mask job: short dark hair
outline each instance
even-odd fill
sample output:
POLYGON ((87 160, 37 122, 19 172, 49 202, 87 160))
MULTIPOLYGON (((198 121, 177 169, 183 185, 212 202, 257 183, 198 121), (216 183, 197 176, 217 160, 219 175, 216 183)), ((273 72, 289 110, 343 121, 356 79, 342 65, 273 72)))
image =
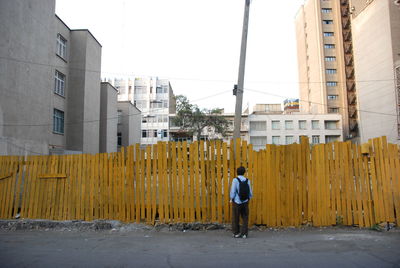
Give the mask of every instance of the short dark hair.
POLYGON ((240 175, 244 175, 246 171, 246 170, 243 166, 239 166, 241 167, 237 168, 237 174, 240 175))

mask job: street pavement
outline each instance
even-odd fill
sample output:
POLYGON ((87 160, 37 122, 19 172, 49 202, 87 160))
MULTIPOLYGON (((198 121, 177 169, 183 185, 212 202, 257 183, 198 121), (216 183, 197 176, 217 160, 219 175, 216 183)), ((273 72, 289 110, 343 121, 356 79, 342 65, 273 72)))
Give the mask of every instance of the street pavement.
POLYGON ((232 238, 231 233, 225 230, 197 231, 177 231, 140 229, 127 231, 114 230, 100 231, 54 230, 50 229, 40 230, 0 231, 0 267, 231 267, 341 267, 400 267, 400 230, 394 229, 387 232, 379 232, 354 228, 306 228, 301 230, 294 229, 251 231, 248 239, 238 239, 232 238))

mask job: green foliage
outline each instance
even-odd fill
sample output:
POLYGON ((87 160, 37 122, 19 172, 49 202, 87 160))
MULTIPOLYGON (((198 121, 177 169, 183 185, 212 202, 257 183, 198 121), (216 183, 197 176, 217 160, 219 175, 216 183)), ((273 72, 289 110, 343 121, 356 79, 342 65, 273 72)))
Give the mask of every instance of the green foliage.
POLYGON ((181 130, 183 130, 194 136, 199 140, 202 132, 204 128, 209 127, 213 127, 215 132, 225 136, 229 126, 229 122, 222 115, 224 109, 218 108, 210 109, 202 109, 195 105, 190 103, 187 97, 179 94, 176 98, 176 116, 173 120, 175 125, 179 126, 181 130))

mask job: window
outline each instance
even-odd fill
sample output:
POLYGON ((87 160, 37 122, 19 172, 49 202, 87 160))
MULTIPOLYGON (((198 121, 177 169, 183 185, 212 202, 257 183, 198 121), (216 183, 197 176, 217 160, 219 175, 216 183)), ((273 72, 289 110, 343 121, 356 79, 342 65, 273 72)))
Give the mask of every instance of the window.
POLYGON ((267 137, 265 136, 256 136, 254 137, 250 137, 250 143, 255 146, 262 146, 266 145, 267 141, 267 137))
POLYGON ((53 132, 59 134, 64 134, 64 112, 60 110, 56 109, 54 109, 53 112, 53 132))
POLYGON ((340 136, 336 135, 329 135, 325 136, 325 142, 327 143, 334 142, 339 140, 340 136))
POLYGON ((265 131, 267 129, 266 125, 266 121, 251 121, 250 124, 250 130, 253 131, 265 131))
POLYGON ((118 124, 121 124, 122 122, 122 110, 117 110, 117 112, 118 124))
POLYGON ((333 24, 333 20, 323 20, 322 23, 328 25, 329 24, 333 24))
POLYGON ((326 49, 334 49, 335 48, 335 44, 325 44, 324 47, 326 49))
POLYGON ((331 62, 332 61, 336 61, 336 57, 334 56, 326 56, 325 59, 325 61, 331 62))
POLYGON ((272 136, 272 144, 279 145, 280 143, 280 136, 272 136))
POLYGON ((338 129, 338 121, 325 121, 325 129, 331 130, 335 130, 338 129))
POLYGON ((337 82, 335 81, 330 81, 326 82, 326 84, 328 87, 332 87, 337 86, 337 82))
POLYGON ((326 73, 329 74, 336 74, 337 73, 337 69, 326 69, 326 73))
POLYGON ((312 138, 312 144, 319 144, 320 142, 320 136, 318 135, 313 135, 312 138))
POLYGON ((148 136, 148 131, 146 130, 142 130, 142 138, 147 138, 148 136))
POLYGON ((59 33, 57 36, 57 40, 56 45, 57 47, 56 54, 64 59, 66 59, 66 44, 67 42, 65 38, 63 38, 59 33))
POLYGON ((120 146, 122 145, 122 134, 123 133, 119 132, 117 134, 117 145, 120 146))
POLYGON ((162 101, 163 107, 164 108, 168 108, 168 100, 164 100, 162 101))
POLYGON ((339 113, 339 108, 335 107, 331 107, 333 108, 328 108, 328 113, 339 113))
POLYGON ((331 13, 332 11, 332 9, 330 8, 323 8, 321 9, 322 13, 331 13))
POLYGON ((147 87, 145 86, 134 86, 135 95, 136 94, 146 94, 147 92, 147 87))
POLYGON ((305 130, 306 128, 306 120, 299 120, 299 129, 301 130, 305 130))
POLYGON ((334 36, 334 33, 332 32, 324 32, 323 35, 325 37, 329 37, 334 36))
POLYGON ((294 142, 294 136, 286 136, 285 139, 285 143, 288 144, 293 144, 294 142))
POLYGON ((312 120, 312 128, 313 130, 317 130, 320 129, 319 126, 319 120, 312 120))
POLYGON ((157 130, 153 130, 153 137, 156 138, 158 137, 158 131, 157 130))
POLYGON ((280 121, 272 121, 272 129, 275 130, 279 130, 280 128, 280 121))
POLYGON ((167 138, 168 136, 168 130, 164 129, 162 131, 162 136, 163 138, 167 138))
POLYGON ((338 95, 329 95, 327 96, 328 100, 337 100, 338 99, 338 95))
POLYGON ((55 73, 55 79, 54 92, 59 95, 62 96, 66 96, 63 94, 65 94, 64 90, 65 88, 65 84, 66 76, 60 72, 56 70, 55 73))
POLYGON ((291 120, 286 120, 285 123, 285 129, 288 130, 289 130, 293 129, 293 121, 291 120))

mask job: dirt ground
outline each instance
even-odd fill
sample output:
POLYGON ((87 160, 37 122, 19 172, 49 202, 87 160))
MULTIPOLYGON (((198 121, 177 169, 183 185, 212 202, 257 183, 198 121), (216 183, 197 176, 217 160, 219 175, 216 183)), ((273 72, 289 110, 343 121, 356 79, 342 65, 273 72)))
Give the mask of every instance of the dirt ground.
POLYGON ((186 225, 174 226, 160 225, 156 227, 134 224, 124 225, 117 222, 101 222, 95 223, 67 222, 55 223, 39 221, 22 223, 16 228, 16 222, 0 221, 0 267, 7 267, 325 267, 400 267, 400 230, 394 228, 388 231, 378 231, 348 227, 312 228, 313 227, 299 228, 273 229, 258 227, 252 229, 247 239, 233 239, 228 226, 210 225, 186 225))

